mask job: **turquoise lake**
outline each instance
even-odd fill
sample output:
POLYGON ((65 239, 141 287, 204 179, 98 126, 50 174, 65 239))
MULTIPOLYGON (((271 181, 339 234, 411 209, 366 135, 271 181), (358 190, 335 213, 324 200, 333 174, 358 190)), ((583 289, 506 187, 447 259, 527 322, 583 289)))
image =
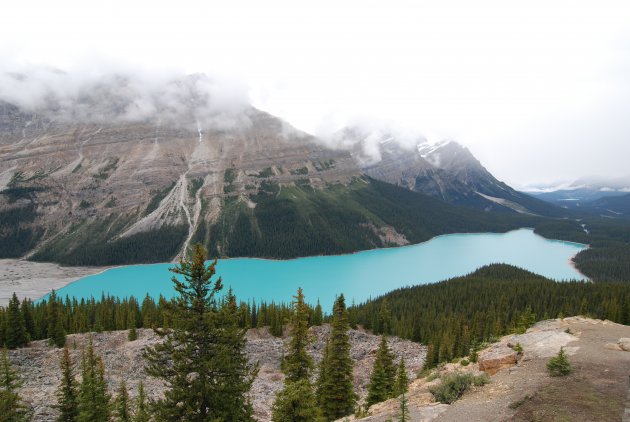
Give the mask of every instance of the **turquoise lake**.
MULTIPOLYGON (((217 265, 217 274, 222 277, 226 289, 231 286, 239 300, 289 301, 299 286, 303 288, 307 301, 314 304, 318 298, 326 310, 331 307, 336 295, 344 293, 347 303, 358 303, 401 287, 429 283, 467 274, 484 265, 495 263, 511 264, 556 280, 587 279, 570 264, 570 258, 587 247, 580 244, 546 239, 537 235, 530 229, 520 229, 502 234, 455 234, 436 237, 424 243, 402 247, 365 251, 346 255, 309 257, 290 260, 272 260, 249 258, 221 259, 217 265)), ((85 277, 58 290, 59 297, 72 296, 79 298, 100 297, 102 292, 114 296, 143 298, 147 293, 156 298, 161 294, 169 299, 174 293, 169 270, 174 264, 136 265, 112 268, 98 274, 85 277)))

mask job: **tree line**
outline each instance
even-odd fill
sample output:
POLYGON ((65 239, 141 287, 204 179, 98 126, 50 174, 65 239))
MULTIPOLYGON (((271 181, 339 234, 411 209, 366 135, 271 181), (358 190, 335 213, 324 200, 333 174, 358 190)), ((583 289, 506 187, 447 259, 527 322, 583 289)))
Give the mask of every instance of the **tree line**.
MULTIPOLYGON (((132 330, 132 336, 138 328, 170 328, 177 324, 169 310, 170 301, 161 296, 155 301, 149 294, 140 302, 133 297, 123 298, 102 295, 100 299, 59 298, 54 290, 47 298, 34 303, 27 299, 19 300, 14 293, 7 307, 0 307, 0 345, 12 349, 26 346, 30 340, 50 339, 51 343, 63 348, 67 334, 124 330, 132 330)), ((283 334, 283 329, 291 314, 291 305, 286 303, 246 302, 241 301, 236 307, 237 327, 247 329, 252 328, 269 327, 272 334, 279 337, 283 334)), ((309 316, 309 326, 322 324, 325 315, 319 302, 314 306, 307 305, 309 316)), ((220 303, 229 300, 229 296, 216 298, 220 303)))
POLYGON ((536 321, 564 316, 582 315, 605 319, 624 324, 630 324, 630 284, 619 282, 601 282, 579 281, 557 282, 513 266, 496 264, 484 267, 468 275, 437 283, 400 289, 349 309, 352 322, 380 334, 390 334, 429 345, 428 366, 468 355, 482 343, 512 332, 523 331, 536 321))

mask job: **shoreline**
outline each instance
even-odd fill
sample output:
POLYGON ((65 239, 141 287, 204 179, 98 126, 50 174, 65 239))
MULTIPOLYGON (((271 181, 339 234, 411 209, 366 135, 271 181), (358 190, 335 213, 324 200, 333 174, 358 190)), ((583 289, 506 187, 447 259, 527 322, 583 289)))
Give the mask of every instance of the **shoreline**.
POLYGON ((34 301, 50 293, 52 289, 57 290, 80 279, 90 275, 102 273, 113 267, 65 267, 55 263, 45 263, 29 261, 22 259, 0 259, 0 306, 6 306, 14 291, 20 300, 28 298, 34 301))
MULTIPOLYGON (((100 274, 112 269, 127 267, 135 267, 155 265, 175 265, 177 261, 106 266, 101 267, 65 266, 55 263, 47 263, 35 262, 22 259, 0 259, 0 306, 6 306, 14 290, 20 299, 27 297, 34 301, 39 300, 50 293, 52 289, 58 290, 85 277, 100 274)), ((254 257, 238 257, 218 258, 223 261, 242 259, 281 262, 302 259, 329 257, 340 257, 350 255, 355 255, 422 245, 440 238, 451 236, 502 235, 521 230, 531 231, 535 235, 546 240, 587 248, 591 245, 557 239, 550 239, 535 233, 532 227, 523 227, 503 232, 486 232, 452 233, 437 235, 427 240, 413 244, 377 248, 338 254, 322 255, 314 255, 285 259, 254 257)), ((573 260, 579 251, 568 260, 569 265, 587 280, 592 281, 578 270, 573 260)))

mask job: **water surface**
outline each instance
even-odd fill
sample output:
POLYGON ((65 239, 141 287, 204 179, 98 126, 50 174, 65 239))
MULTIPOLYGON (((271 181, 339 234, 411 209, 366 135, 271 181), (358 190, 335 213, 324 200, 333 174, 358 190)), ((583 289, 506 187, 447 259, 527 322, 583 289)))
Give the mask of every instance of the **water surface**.
MULTIPOLYGON (((344 255, 309 257, 290 260, 271 260, 251 258, 221 259, 217 265, 217 274, 222 276, 225 287, 232 287, 239 300, 289 301, 299 286, 303 287, 308 302, 313 303, 319 299, 325 308, 331 307, 336 295, 343 293, 350 304, 353 300, 358 303, 400 287, 434 282, 467 274, 484 265, 495 263, 511 264, 556 280, 585 279, 570 263, 571 257, 587 247, 581 244, 546 239, 533 233, 532 229, 519 229, 508 233, 458 234, 439 236, 421 244, 385 249, 373 250, 344 255)), ((174 294, 169 270, 174 264, 161 264, 125 266, 107 270, 99 274, 88 276, 66 286, 57 292, 62 297, 99 297, 102 292, 113 296, 142 298, 148 293, 156 299, 160 294, 168 298, 174 294)))

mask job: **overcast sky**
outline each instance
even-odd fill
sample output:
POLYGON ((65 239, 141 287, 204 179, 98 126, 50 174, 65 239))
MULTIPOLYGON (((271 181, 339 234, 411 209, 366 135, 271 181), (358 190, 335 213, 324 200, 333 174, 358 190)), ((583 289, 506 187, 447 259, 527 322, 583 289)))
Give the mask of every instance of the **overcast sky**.
POLYGON ((554 180, 568 180, 587 175, 621 176, 630 174, 630 1, 505 1, 374 1, 322 0, 308 2, 272 0, 258 1, 198 1, 114 0, 95 2, 80 0, 20 0, 0 7, 0 69, 11 70, 21 66, 46 65, 66 69, 90 69, 120 65, 144 72, 207 72, 244 86, 254 105, 284 118, 302 130, 323 135, 357 119, 376 119, 418 130, 431 140, 451 138, 467 146, 499 178, 517 186, 554 180))

